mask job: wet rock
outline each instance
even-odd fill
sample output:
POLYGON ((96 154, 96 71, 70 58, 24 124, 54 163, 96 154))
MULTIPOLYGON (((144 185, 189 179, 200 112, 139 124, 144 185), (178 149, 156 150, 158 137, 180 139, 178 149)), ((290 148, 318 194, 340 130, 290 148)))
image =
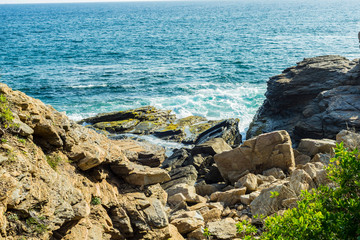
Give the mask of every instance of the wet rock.
POLYGON ((239 119, 228 119, 216 125, 202 133, 198 136, 195 142, 195 146, 206 142, 214 138, 220 138, 224 139, 225 142, 231 146, 236 146, 240 144, 241 142, 242 137, 238 129, 239 119))
POLYGON ((294 157, 290 137, 286 131, 278 131, 260 135, 261 136, 245 141, 241 146, 230 151, 215 155, 214 159, 224 179, 232 183, 238 180, 246 170, 254 173, 261 173, 265 170, 275 167, 279 168, 285 171, 289 171, 289 169, 295 166, 294 157))

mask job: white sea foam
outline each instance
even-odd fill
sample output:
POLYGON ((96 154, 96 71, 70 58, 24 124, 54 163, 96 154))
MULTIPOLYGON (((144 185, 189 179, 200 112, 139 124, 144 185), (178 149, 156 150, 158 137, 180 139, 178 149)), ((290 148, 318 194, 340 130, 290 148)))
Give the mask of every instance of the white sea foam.
POLYGON ((97 84, 99 85, 93 84, 89 84, 87 85, 82 85, 70 86, 70 88, 92 88, 103 87, 107 87, 107 84, 97 84))

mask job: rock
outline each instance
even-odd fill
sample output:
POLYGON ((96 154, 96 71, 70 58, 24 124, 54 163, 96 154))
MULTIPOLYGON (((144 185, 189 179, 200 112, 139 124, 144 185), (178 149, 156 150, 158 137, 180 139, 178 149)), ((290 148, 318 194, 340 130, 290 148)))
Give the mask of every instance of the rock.
POLYGON ((24 137, 27 137, 33 134, 34 134, 34 130, 31 127, 24 123, 20 120, 16 118, 14 118, 13 123, 17 125, 18 127, 19 134, 24 137))
POLYGON ((284 179, 286 176, 283 171, 279 168, 270 168, 272 169, 265 170, 263 173, 264 176, 272 176, 276 178, 277 179, 284 179))
POLYGON ((314 183, 308 173, 302 169, 297 169, 291 174, 290 179, 290 188, 298 195, 300 195, 302 190, 307 190, 311 188, 315 187, 314 183))
POLYGON ((246 205, 250 205, 253 200, 260 195, 260 191, 254 191, 256 192, 252 192, 252 193, 240 196, 240 200, 242 204, 246 205))
POLYGON ((356 148, 360 149, 360 134, 355 132, 346 130, 341 130, 336 136, 336 141, 337 143, 344 142, 344 146, 350 149, 350 150, 354 150, 356 148))
POLYGON ((231 218, 226 218, 224 219, 212 222, 207 223, 208 228, 210 233, 217 239, 229 240, 235 238, 237 233, 236 230, 236 221, 231 218))
MULTIPOLYGON (((284 199, 295 198, 297 197, 295 192, 290 188, 284 185, 285 184, 281 184, 270 188, 264 189, 261 191, 260 195, 253 200, 250 205, 252 215, 255 216, 255 215, 262 216, 260 215, 268 216, 284 208, 282 204, 284 199), (277 193, 277 197, 271 197, 273 193, 277 193)), ((255 220, 257 219, 252 219, 255 220)))
POLYGON ((188 186, 192 186, 194 185, 197 178, 197 172, 195 168, 195 167, 191 166, 179 167, 181 168, 176 168, 170 171, 169 174, 171 178, 172 179, 168 181, 163 183, 162 186, 165 190, 169 188, 178 184, 184 183, 190 185, 188 186))
POLYGON ((175 226, 171 224, 169 224, 170 239, 175 240, 185 240, 181 234, 179 232, 175 226))
POLYGON ((256 190, 258 186, 257 181, 258 181, 256 175, 251 173, 248 174, 242 177, 235 183, 235 187, 246 187, 246 192, 249 193, 255 191, 257 191, 256 190))
POLYGON ((182 166, 185 161, 189 158, 189 154, 187 150, 183 148, 179 149, 176 149, 171 156, 166 159, 165 160, 162 164, 162 168, 169 168, 170 170, 178 167, 182 166))
POLYGON ((182 214, 176 215, 171 217, 171 224, 172 224, 178 229, 179 233, 184 234, 182 235, 187 234, 196 229, 200 227, 204 226, 204 220, 203 218, 198 212, 194 211, 189 211, 191 212, 186 212, 182 214))
POLYGON ((211 209, 210 209, 206 211, 201 211, 201 213, 203 217, 205 222, 214 221, 221 219, 222 210, 218 208, 213 208, 211 209))
POLYGON ((95 124, 101 122, 110 122, 126 120, 131 119, 136 119, 142 121, 152 121, 162 123, 175 119, 175 115, 171 114, 171 110, 159 110, 154 107, 148 106, 140 107, 140 108, 123 111, 107 113, 98 114, 97 116, 85 119, 79 121, 80 124, 84 123, 95 124))
POLYGON ((191 153, 193 156, 197 154, 208 154, 213 156, 216 154, 222 153, 223 152, 232 150, 232 148, 221 138, 215 138, 201 144, 197 145, 192 149, 191 153))
POLYGON ((279 131, 270 133, 263 134, 255 138, 246 141, 239 147, 232 150, 215 155, 214 159, 224 179, 232 183, 236 182, 245 171, 249 171, 253 173, 261 173, 265 170, 275 167, 282 169, 284 171, 288 171, 295 166, 294 157, 290 138, 286 131, 279 131))
POLYGON ((230 190, 223 192, 216 192, 212 194, 211 193, 210 200, 212 201, 223 202, 225 206, 232 206, 236 204, 236 203, 240 203, 241 201, 240 197, 245 194, 246 190, 245 186, 244 188, 239 188, 230 190))
MULTIPOLYGON (((172 196, 174 196, 180 194, 185 198, 184 200, 189 203, 195 203, 202 202, 206 202, 206 199, 196 194, 196 191, 194 186, 190 186, 186 184, 182 183, 184 184, 178 184, 167 189, 166 192, 168 193, 169 197, 169 201, 174 199, 173 198, 172 196)), ((176 203, 178 200, 180 196, 176 196, 176 203)))
POLYGON ((187 239, 192 240, 206 240, 206 237, 204 236, 204 232, 203 228, 198 228, 188 234, 187 237, 187 239))
POLYGON ((119 147, 120 146, 121 147, 126 157, 131 161, 137 162, 138 163, 142 165, 153 167, 159 167, 161 163, 165 160, 165 150, 163 147, 150 143, 146 141, 136 141, 127 139, 125 140, 118 140, 117 142, 119 147))
POLYGON ((204 182, 200 183, 195 185, 196 191, 196 193, 202 196, 209 196, 213 193, 217 191, 219 191, 223 189, 226 185, 227 184, 208 184, 204 182))
MULTIPOLYGON (((330 163, 330 159, 333 157, 329 154, 325 154, 319 153, 315 155, 311 160, 311 162, 320 162, 324 164, 325 165, 329 165, 330 163)), ((304 166, 306 163, 308 162, 304 163, 304 166)))
POLYGON ((139 186, 152 185, 150 184, 162 183, 170 180, 170 177, 166 171, 161 169, 156 168, 152 168, 145 166, 139 165, 132 162, 126 161, 115 161, 110 166, 113 172, 119 176, 125 179, 128 183, 139 186))
POLYGON ((339 131, 348 127, 358 129, 360 125, 360 119, 355 116, 360 116, 359 107, 360 102, 359 99, 360 90, 359 81, 359 65, 358 60, 349 61, 348 59, 338 56, 323 56, 319 57, 304 59, 295 66, 284 70, 282 74, 270 78, 266 94, 266 99, 254 118, 247 133, 247 139, 265 132, 269 132, 282 129, 287 130, 295 143, 302 138, 311 138, 320 139, 325 138, 334 139, 336 135, 339 131))
POLYGON ((318 153, 332 153, 335 146, 336 145, 334 140, 328 139, 316 140, 318 139, 311 139, 305 138, 307 139, 301 139, 300 143, 297 149, 300 152, 311 157, 318 153))
POLYGON ((242 137, 239 131, 238 127, 239 123, 239 119, 230 119, 223 121, 202 133, 198 136, 194 143, 197 145, 204 143, 212 139, 217 138, 222 138, 225 142, 231 146, 236 146, 240 144, 242 139, 242 137))

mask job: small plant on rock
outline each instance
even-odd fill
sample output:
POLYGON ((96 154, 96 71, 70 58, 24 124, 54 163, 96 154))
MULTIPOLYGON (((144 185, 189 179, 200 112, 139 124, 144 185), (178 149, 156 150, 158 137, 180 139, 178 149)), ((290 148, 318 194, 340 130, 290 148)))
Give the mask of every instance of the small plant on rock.
POLYGON ((91 200, 91 204, 93 205, 97 205, 101 204, 101 199, 99 197, 95 196, 93 196, 91 200))
POLYGON ((209 239, 207 240, 211 239, 211 233, 207 227, 203 228, 203 236, 207 238, 205 239, 209 239))
POLYGON ((62 158, 60 156, 56 155, 48 155, 47 154, 46 159, 51 168, 55 170, 55 171, 57 170, 57 166, 62 162, 62 158))
POLYGON ((257 232, 257 228, 255 226, 251 225, 251 223, 246 220, 244 220, 241 222, 236 223, 236 225, 237 233, 241 235, 240 236, 244 237, 245 240, 255 239, 253 238, 257 232))

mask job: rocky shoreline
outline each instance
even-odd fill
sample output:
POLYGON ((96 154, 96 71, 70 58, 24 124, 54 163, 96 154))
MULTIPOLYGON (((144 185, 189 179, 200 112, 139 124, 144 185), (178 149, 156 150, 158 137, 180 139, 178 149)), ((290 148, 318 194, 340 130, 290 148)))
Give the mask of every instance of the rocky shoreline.
POLYGON ((204 228, 211 234, 211 239, 241 239, 242 235, 236 231, 236 223, 245 219, 261 227, 262 221, 253 217, 280 214, 289 208, 296 207, 296 203, 302 190, 308 190, 329 183, 324 167, 329 163, 335 143, 343 141, 348 148, 360 147, 360 134, 356 133, 360 126, 360 84, 359 65, 357 60, 351 61, 338 56, 324 56, 304 60, 293 67, 287 69, 280 75, 270 78, 265 102, 256 115, 247 134, 247 140, 242 143, 238 127, 238 119, 225 119, 221 121, 212 121, 196 116, 178 119, 170 112, 149 107, 119 112, 103 114, 76 123, 49 106, 20 92, 12 90, 4 84, 0 84, 1 103, 0 184, 0 238, 9 239, 206 239, 204 228), (171 156, 166 156, 163 148, 152 143, 128 138, 114 139, 115 134, 153 135, 158 138, 185 144, 183 148, 174 150, 171 156))

